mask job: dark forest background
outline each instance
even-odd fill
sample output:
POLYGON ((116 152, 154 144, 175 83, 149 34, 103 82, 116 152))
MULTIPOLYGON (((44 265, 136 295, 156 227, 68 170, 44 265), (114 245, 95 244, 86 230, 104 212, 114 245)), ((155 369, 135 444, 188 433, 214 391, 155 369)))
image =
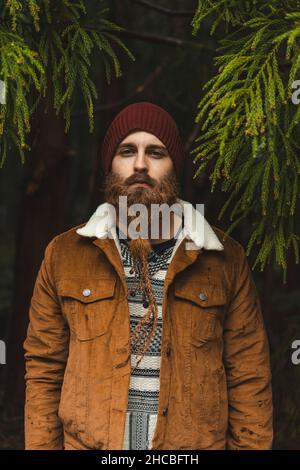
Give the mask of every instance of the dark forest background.
MULTIPOLYGON (((106 129, 115 115, 126 105, 138 101, 151 101, 164 107, 171 113, 177 122, 185 144, 187 159, 182 181, 182 198, 193 203, 205 203, 205 218, 225 231, 231 222, 225 217, 218 221, 218 214, 224 202, 224 194, 217 187, 214 192, 210 192, 209 168, 205 169, 196 180, 192 178, 197 170, 189 153, 194 146, 195 137, 199 134, 199 124, 194 122, 198 104, 203 94, 203 85, 215 74, 214 58, 216 51, 215 39, 210 34, 210 22, 205 20, 196 38, 192 36, 190 24, 197 4, 196 0, 167 0, 158 2, 118 1, 101 2, 110 8, 108 19, 125 28, 118 35, 136 58, 133 62, 123 50, 117 51, 123 75, 107 83, 100 60, 93 63, 92 74, 99 94, 94 113, 94 131, 90 134, 87 113, 82 99, 79 95, 71 116, 71 126, 68 133, 64 133, 64 123, 46 104, 38 109, 32 119, 32 150, 25 153, 26 157, 24 164, 16 151, 10 151, 0 173, 0 338, 7 343, 7 364, 0 366, 0 394, 1 404, 0 427, 0 449, 23 449, 24 370, 22 345, 26 332, 29 305, 34 283, 46 244, 57 234, 85 221, 104 199, 100 189, 102 178, 99 156, 99 148, 106 129)), ((260 295, 271 348, 275 413, 275 432, 274 449, 300 449, 300 368, 291 363, 292 342, 300 337, 300 270, 291 252, 288 256, 287 282, 283 284, 281 270, 272 262, 268 263, 263 271, 255 270, 254 276, 260 295)), ((230 234, 244 245, 249 236, 249 223, 246 219, 230 234)), ((254 258, 251 254, 248 261, 251 265, 254 258)), ((96 10, 98 2, 91 2, 96 10)))

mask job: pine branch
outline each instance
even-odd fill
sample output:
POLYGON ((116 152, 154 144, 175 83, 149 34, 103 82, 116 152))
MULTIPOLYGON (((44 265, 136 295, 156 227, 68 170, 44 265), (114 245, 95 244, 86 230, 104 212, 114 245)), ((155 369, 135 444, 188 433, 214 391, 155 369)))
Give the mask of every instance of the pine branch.
POLYGON ((244 214, 254 219, 253 228, 248 244, 247 253, 257 244, 258 250, 254 267, 259 263, 262 270, 272 255, 283 270, 285 280, 287 265, 286 259, 288 247, 292 243, 297 261, 298 257, 300 234, 299 221, 296 216, 299 209, 300 187, 299 182, 300 166, 298 136, 299 130, 300 108, 292 104, 290 97, 293 82, 300 71, 300 2, 276 0, 271 6, 268 2, 247 2, 247 7, 238 9, 237 2, 224 0, 215 1, 203 0, 199 4, 194 20, 194 26, 197 31, 203 19, 209 16, 214 16, 212 30, 215 31, 217 23, 225 22, 228 28, 228 35, 219 41, 221 54, 216 57, 218 72, 204 87, 205 93, 198 106, 199 110, 195 121, 200 125, 199 136, 194 140, 199 144, 191 153, 196 155, 193 160, 199 162, 195 177, 213 160, 214 164, 210 176, 212 192, 218 182, 222 183, 222 190, 230 194, 221 211, 220 217, 231 208, 229 232, 241 222, 244 214))
POLYGON ((100 10, 95 17, 93 31, 87 27, 88 19, 84 1, 80 0, 55 2, 48 0, 6 0, 0 9, 1 26, 0 37, 0 79, 4 81, 7 91, 7 103, 0 106, 0 165, 3 165, 8 151, 12 146, 16 146, 23 162, 24 160, 24 149, 28 149, 26 138, 30 131, 30 120, 38 102, 47 92, 47 83, 52 82, 54 93, 53 105, 57 114, 61 112, 65 120, 65 131, 69 129, 76 96, 81 93, 85 106, 91 132, 93 129, 94 103, 97 98, 97 88, 91 77, 91 67, 95 57, 103 61, 106 80, 110 82, 112 75, 120 77, 122 73, 117 51, 122 49, 129 58, 134 60, 133 55, 116 33, 122 28, 105 18, 108 9, 100 10))

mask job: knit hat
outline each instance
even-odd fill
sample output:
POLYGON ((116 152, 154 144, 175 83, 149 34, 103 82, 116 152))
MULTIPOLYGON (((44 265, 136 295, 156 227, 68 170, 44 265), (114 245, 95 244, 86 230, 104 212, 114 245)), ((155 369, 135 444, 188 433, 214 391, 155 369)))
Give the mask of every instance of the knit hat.
POLYGON ((156 104, 149 102, 138 102, 129 105, 119 112, 114 118, 107 131, 102 144, 101 153, 102 164, 104 175, 107 176, 111 168, 111 163, 120 142, 130 133, 134 130, 143 130, 153 134, 159 138, 166 147, 173 162, 176 174, 178 179, 181 177, 184 163, 184 149, 176 123, 168 112, 156 104))

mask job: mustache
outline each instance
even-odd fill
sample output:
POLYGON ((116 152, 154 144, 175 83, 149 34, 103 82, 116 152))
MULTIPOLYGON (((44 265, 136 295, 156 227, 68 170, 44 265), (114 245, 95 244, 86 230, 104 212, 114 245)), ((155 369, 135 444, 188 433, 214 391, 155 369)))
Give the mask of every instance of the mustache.
POLYGON ((127 178, 125 182, 126 185, 129 185, 135 183, 145 183, 151 185, 149 186, 153 186, 155 185, 155 181, 148 175, 144 173, 139 173, 141 174, 134 174, 127 178))

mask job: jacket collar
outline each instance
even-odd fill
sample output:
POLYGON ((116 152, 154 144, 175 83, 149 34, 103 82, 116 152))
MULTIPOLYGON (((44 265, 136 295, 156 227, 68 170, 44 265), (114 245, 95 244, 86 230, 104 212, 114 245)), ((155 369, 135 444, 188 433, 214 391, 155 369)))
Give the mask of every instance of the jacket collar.
MULTIPOLYGON (((181 241, 186 237, 191 240, 190 249, 223 250, 224 247, 218 238, 215 232, 199 210, 195 209, 191 203, 178 198, 177 201, 181 206, 184 217, 184 225, 176 241, 170 261, 173 257, 181 241)), ((114 215, 111 209, 111 204, 106 203, 99 205, 86 224, 76 230, 77 234, 87 237, 95 237, 100 239, 105 238, 113 238, 116 244, 118 250, 121 256, 121 249, 114 221, 114 215)))

